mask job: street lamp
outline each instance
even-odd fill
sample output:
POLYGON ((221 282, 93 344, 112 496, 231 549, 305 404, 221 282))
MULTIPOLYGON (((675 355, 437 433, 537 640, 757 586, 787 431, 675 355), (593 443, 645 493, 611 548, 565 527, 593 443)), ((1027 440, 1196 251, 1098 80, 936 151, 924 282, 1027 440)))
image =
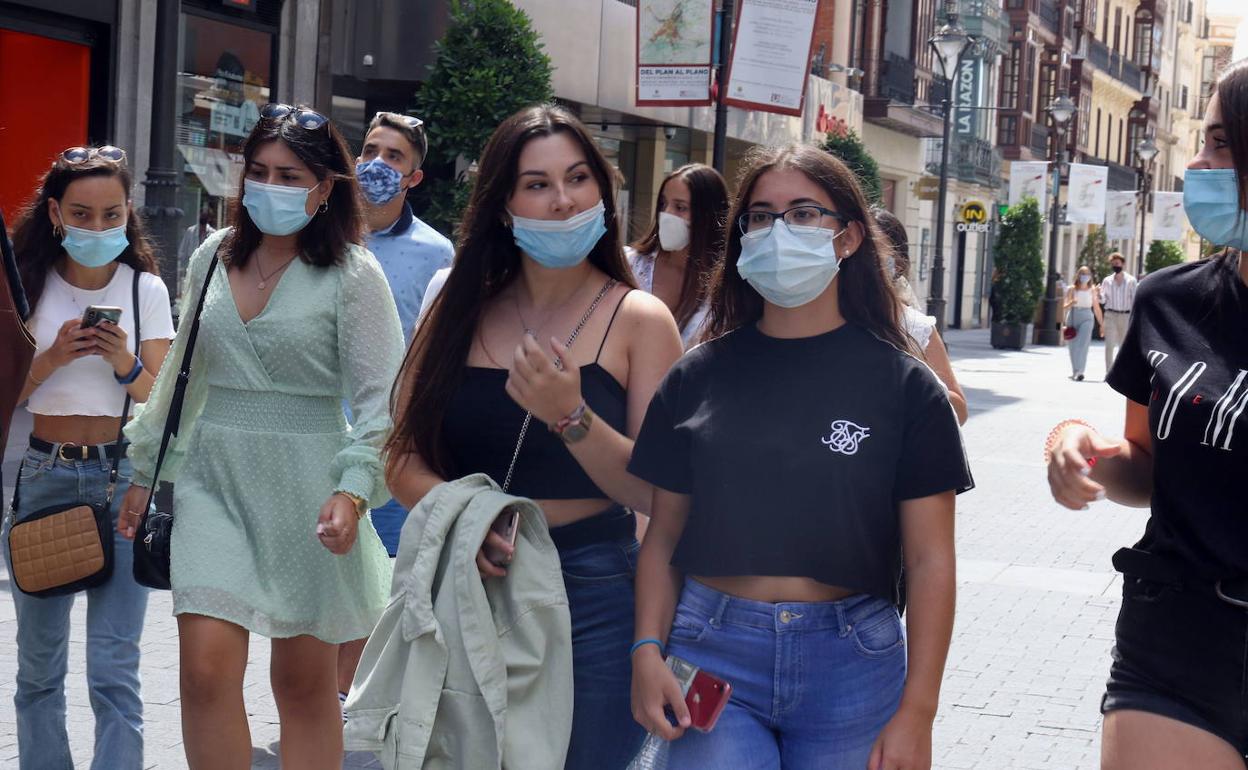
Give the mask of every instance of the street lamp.
POLYGON ((1058 310, 1060 299, 1057 295, 1057 253, 1059 233, 1061 169, 1066 160, 1066 129, 1078 108, 1065 93, 1061 93, 1046 109, 1050 116, 1055 137, 1055 161, 1051 215, 1051 231, 1049 249, 1048 272, 1041 327, 1038 337, 1038 344, 1056 346, 1061 344, 1061 337, 1058 327, 1058 310))
POLYGON ((952 82, 964 53, 975 42, 960 23, 951 3, 947 6, 946 21, 928 41, 936 55, 945 84, 941 105, 943 120, 939 189, 936 216, 935 251, 927 310, 928 315, 935 316, 938 332, 944 334, 946 322, 946 301, 944 297, 944 231, 947 197, 951 123, 951 95, 953 88, 952 82))
POLYGON ((1137 146, 1136 153, 1140 162, 1137 168, 1140 181, 1140 231, 1138 251, 1138 262, 1136 274, 1141 276, 1144 272, 1145 246, 1145 229, 1149 196, 1151 185, 1151 164, 1159 152, 1153 137, 1147 136, 1137 146))

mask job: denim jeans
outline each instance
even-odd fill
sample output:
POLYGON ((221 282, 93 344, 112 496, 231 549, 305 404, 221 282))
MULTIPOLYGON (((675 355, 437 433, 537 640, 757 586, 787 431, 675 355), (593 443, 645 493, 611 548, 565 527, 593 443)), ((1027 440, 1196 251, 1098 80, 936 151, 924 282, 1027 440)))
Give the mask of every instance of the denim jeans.
POLYGON ((711 733, 690 730, 670 745, 669 770, 730 767, 736 770, 864 770, 876 737, 898 708, 906 675, 906 647, 899 615, 891 602, 861 594, 837 602, 772 604, 736 598, 687 578, 669 635, 668 654, 685 659, 728 682, 733 688, 731 698, 711 733))
POLYGON ((394 558, 397 554, 401 530, 410 511, 395 500, 391 499, 384 504, 371 510, 369 514, 374 527, 390 557, 394 558))
POLYGON ((574 690, 574 710, 571 740, 565 767, 569 770, 623 770, 639 749, 646 734, 631 716, 631 665, 629 656, 634 624, 634 575, 639 544, 632 538, 626 541, 602 542, 559 551, 569 603, 572 628, 574 690))
MULTIPOLYGON (((129 770, 143 767, 142 703, 140 695, 140 640, 146 611, 147 589, 134 582, 132 571, 132 542, 115 534, 114 574, 104 585, 86 591, 87 619, 86 665, 90 703, 96 719, 93 767, 99 770, 129 770)), ((15 703, 20 770, 61 770, 73 767, 66 727, 66 704, 64 685, 68 661, 70 612, 76 595, 42 598, 25 595, 9 579, 17 616, 17 682, 15 703)), ((28 450, 19 469, 18 520, 45 507, 74 501, 103 502, 106 492, 111 460, 65 461, 45 453, 28 450)), ((131 474, 129 460, 123 459, 111 509, 114 523, 131 474)), ((6 563, 12 573, 7 534, 14 520, 12 512, 5 516, 2 531, 6 563)))

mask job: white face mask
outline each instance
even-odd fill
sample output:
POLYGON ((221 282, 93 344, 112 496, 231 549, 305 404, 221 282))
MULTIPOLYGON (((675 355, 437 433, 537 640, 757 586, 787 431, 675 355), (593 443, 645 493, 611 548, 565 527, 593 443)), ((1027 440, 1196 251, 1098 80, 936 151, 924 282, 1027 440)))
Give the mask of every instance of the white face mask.
POLYGON ((825 228, 801 226, 791 227, 777 222, 769 232, 749 233, 741 237, 741 252, 737 265, 738 273, 767 301, 783 308, 795 308, 811 302, 824 292, 838 273, 840 260, 837 255, 834 242, 846 229, 837 232, 825 228))
POLYGON ((660 212, 658 216, 658 231, 659 245, 664 251, 675 252, 687 247, 690 241, 690 225, 683 217, 666 212, 660 212))

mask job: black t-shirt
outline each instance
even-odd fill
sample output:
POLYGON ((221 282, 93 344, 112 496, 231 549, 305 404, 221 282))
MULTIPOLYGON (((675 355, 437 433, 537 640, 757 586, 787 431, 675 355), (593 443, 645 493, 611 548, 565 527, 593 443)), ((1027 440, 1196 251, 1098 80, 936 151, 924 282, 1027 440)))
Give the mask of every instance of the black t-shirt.
POLYGON ((1248 478, 1248 289, 1238 275, 1236 258, 1224 258, 1175 266, 1154 273, 1140 283, 1128 332, 1108 378, 1109 385, 1129 399, 1148 407, 1154 471, 1150 518, 1137 548, 1182 559, 1194 576, 1210 579, 1248 575, 1248 494, 1243 486, 1248 478))
POLYGON ((801 576, 896 601, 901 564, 899 502, 973 486, 956 418, 941 384, 926 365, 849 323, 829 333, 803 339, 772 339, 750 325, 690 350, 669 372, 650 405, 629 466, 629 471, 663 489, 692 496, 690 515, 671 562, 686 574, 709 576, 801 576))

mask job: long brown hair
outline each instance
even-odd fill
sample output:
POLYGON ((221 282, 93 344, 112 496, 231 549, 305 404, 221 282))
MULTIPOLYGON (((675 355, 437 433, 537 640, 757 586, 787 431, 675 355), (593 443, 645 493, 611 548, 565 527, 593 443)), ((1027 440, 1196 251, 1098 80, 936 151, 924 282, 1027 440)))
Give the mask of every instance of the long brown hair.
POLYGON ((474 335, 486 305, 516 278, 523 259, 506 219, 506 208, 518 177, 519 156, 530 140, 563 133, 575 141, 584 153, 602 196, 607 230, 587 257, 590 263, 609 276, 629 286, 636 286, 623 254, 612 181, 612 169, 579 120, 566 109, 551 104, 528 107, 507 118, 493 133, 479 160, 479 172, 460 226, 458 247, 453 269, 413 338, 396 384, 395 429, 387 443, 388 468, 403 454, 418 453, 434 472, 447 479, 456 475, 442 437, 442 416, 462 378, 474 335))
MULTIPOLYGON (((115 177, 124 189, 128 204, 132 187, 132 175, 127 165, 94 155, 82 162, 69 163, 59 156, 42 178, 35 199, 22 213, 14 230, 12 241, 20 275, 30 307, 35 308, 43 292, 49 271, 55 268, 60 260, 68 257, 55 233, 47 201, 54 199, 59 204, 70 184, 80 179, 91 177, 115 177)), ((137 212, 127 204, 126 234, 129 244, 116 261, 128 265, 136 271, 160 274, 153 252, 137 212)))
POLYGON ((233 200, 230 213, 233 229, 222 245, 221 258, 226 264, 240 268, 245 267, 264 236, 251 219, 243 203, 244 183, 252 162, 259 149, 270 142, 281 141, 303 162, 320 182, 333 179, 334 184, 327 201, 328 209, 316 213, 308 224, 298 233, 297 241, 300 257, 310 264, 323 267, 339 263, 349 245, 364 243, 364 219, 352 157, 342 136, 331 121, 315 129, 303 127, 289 117, 275 119, 260 119, 243 144, 243 172, 239 179, 238 196, 233 200))
POLYGON ((1241 211, 1248 211, 1248 57, 1229 65, 1218 78, 1215 88, 1221 113, 1222 128, 1227 140, 1237 176, 1241 211))
POLYGON ((710 312, 703 338, 709 340, 759 320, 763 315, 764 299, 738 274, 737 265, 741 250, 741 232, 736 223, 750 205, 753 189, 761 176, 773 170, 792 169, 802 173, 826 192, 846 225, 857 221, 865 236, 856 252, 843 260, 837 275, 839 310, 846 320, 867 330, 878 338, 907 353, 921 355, 902 325, 900 302, 886 277, 880 254, 888 251, 887 240, 868 213, 868 205, 855 176, 839 159, 813 146, 792 144, 777 148, 760 148, 747 159, 727 228, 726 255, 715 274, 710 312))
POLYGON ((675 170, 664 179, 657 198, 651 228, 647 234, 632 245, 641 254, 657 254, 660 248, 658 228, 661 202, 665 200, 664 193, 669 182, 674 179, 682 180, 689 189, 691 218, 687 260, 678 302, 674 314, 678 327, 683 329, 709 296, 710 280, 722 253, 723 237, 728 208, 728 194, 726 185, 721 175, 711 167, 697 163, 685 165, 675 170))

